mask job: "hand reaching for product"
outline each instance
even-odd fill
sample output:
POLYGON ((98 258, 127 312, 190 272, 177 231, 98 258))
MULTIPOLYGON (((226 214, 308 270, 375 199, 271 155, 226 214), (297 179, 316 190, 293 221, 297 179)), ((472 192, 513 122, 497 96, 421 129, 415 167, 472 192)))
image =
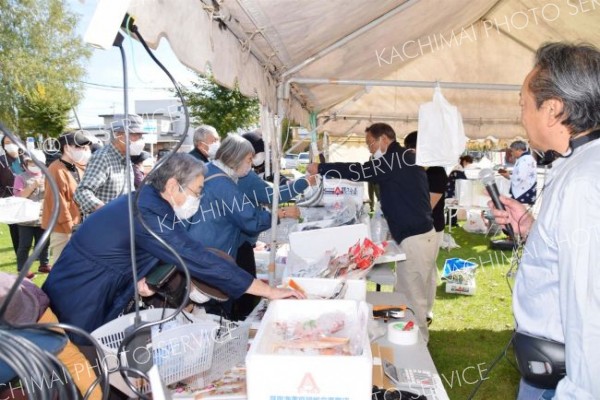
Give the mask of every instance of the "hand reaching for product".
POLYGON ((295 206, 286 206, 288 207, 283 207, 278 210, 278 217, 281 218, 289 218, 296 219, 300 218, 301 215, 299 207, 295 206))

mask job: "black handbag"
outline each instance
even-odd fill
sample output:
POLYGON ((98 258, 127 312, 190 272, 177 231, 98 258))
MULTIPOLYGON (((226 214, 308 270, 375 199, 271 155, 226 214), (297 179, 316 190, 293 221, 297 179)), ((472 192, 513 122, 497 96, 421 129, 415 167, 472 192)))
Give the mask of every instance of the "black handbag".
POLYGON ((561 379, 566 375, 565 352, 565 347, 563 343, 533 336, 517 331, 514 336, 513 341, 513 346, 518 366, 522 377, 530 384, 541 389, 555 389, 561 379))

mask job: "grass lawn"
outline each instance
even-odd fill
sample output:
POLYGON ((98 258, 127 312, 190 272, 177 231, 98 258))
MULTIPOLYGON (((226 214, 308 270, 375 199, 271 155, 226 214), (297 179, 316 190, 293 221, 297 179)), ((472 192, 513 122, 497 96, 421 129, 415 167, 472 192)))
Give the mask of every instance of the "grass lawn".
MULTIPOLYGON (((4 224, 0 224, 0 271, 15 274, 17 274, 16 257, 12 247, 12 243, 9 231, 8 226, 4 224)), ((33 282, 40 286, 42 285, 48 274, 41 274, 37 273, 39 262, 35 261, 31 267, 30 270, 36 273, 33 282)))
MULTIPOLYGON (((462 228, 454 228, 451 233, 460 247, 449 251, 441 250, 437 261, 440 272, 446 258, 456 257, 473 260, 479 264, 476 274, 477 289, 474 296, 446 294, 444 283, 438 287, 434 311, 434 321, 431 327, 429 349, 451 399, 466 399, 475 385, 475 381, 481 379, 479 369, 483 374, 491 361, 496 358, 509 341, 513 328, 511 294, 505 276, 510 267, 511 253, 488 249, 489 237, 465 232, 462 228)), ((504 357, 494 368, 475 396, 476 399, 506 399, 515 398, 520 375, 504 357)), ((508 349, 508 357, 513 361, 512 349, 508 349)))
MULTIPOLYGON (((472 296, 446 293, 444 282, 438 286, 434 309, 434 321, 430 328, 429 350, 451 400, 463 400, 467 398, 477 383, 483 378, 490 363, 497 357, 507 344, 512 334, 513 326, 511 294, 505 276, 510 267, 511 253, 488 249, 490 238, 484 235, 468 233, 457 227, 452 230, 451 234, 460 247, 449 251, 441 249, 436 263, 441 274, 445 259, 457 257, 475 262, 479 265, 476 274, 476 294, 472 296)), ((515 399, 520 375, 506 359, 502 358, 489 374, 473 399, 515 399)), ((383 286, 381 291, 390 291, 394 289, 390 286, 383 286)), ((514 361, 511 347, 507 353, 510 360, 514 361)))
MULTIPOLYGON (((480 265, 476 274, 477 291, 474 296, 457 295, 445 293, 445 287, 442 283, 438 288, 434 312, 434 321, 431 327, 429 349, 451 399, 466 399, 477 381, 480 380, 488 365, 497 356, 507 343, 511 335, 513 325, 510 292, 504 276, 509 268, 510 254, 488 249, 489 238, 481 235, 467 233, 461 228, 455 228, 452 232, 453 237, 461 247, 450 251, 441 250, 438 259, 438 266, 441 272, 445 259, 455 257, 471 259, 480 265)), ((503 358, 491 372, 477 394, 476 399, 508 399, 515 398, 519 377, 518 372, 503 358)), ((7 225, 0 224, 0 271, 16 273, 16 264, 7 225)), ((37 274, 33 281, 40 286, 47 277, 43 274, 37 274)), ((508 356, 514 360, 511 349, 508 356)), ((37 261, 32 270, 37 271, 37 261)), ((391 290, 390 286, 382 289, 391 290)))

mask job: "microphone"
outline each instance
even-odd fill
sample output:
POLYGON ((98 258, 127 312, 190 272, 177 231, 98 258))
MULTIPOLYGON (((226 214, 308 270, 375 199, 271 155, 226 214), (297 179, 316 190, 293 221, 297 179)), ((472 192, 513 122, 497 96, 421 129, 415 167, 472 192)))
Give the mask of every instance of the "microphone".
MULTIPOLYGON (((501 210, 505 210, 504 206, 499 199, 500 195, 495 181, 494 172, 490 169, 482 169, 479 174, 479 178, 485 187, 488 193, 491 198, 493 203, 496 208, 501 210)), ((512 226, 510 223, 505 225, 505 228, 507 232, 509 237, 516 243, 515 234, 512 226)))

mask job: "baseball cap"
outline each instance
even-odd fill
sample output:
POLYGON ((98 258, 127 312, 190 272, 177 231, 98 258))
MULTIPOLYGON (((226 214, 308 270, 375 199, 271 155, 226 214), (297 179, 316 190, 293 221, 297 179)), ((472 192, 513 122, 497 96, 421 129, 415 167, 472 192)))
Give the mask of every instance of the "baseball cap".
POLYGON ((126 124, 129 128, 129 132, 132 133, 144 134, 146 133, 143 129, 142 125, 136 121, 128 120, 118 120, 110 123, 110 129, 113 133, 118 132, 124 132, 126 124))
POLYGON ((249 132, 242 134, 242 137, 249 141, 252 145, 254 149, 255 153, 260 153, 265 151, 264 141, 263 140, 261 136, 260 136, 255 132, 249 132))
POLYGON ((87 145, 92 145, 93 141, 89 133, 85 131, 81 130, 71 131, 62 134, 59 138, 59 142, 63 145, 67 144, 73 146, 77 146, 79 147, 87 145))

